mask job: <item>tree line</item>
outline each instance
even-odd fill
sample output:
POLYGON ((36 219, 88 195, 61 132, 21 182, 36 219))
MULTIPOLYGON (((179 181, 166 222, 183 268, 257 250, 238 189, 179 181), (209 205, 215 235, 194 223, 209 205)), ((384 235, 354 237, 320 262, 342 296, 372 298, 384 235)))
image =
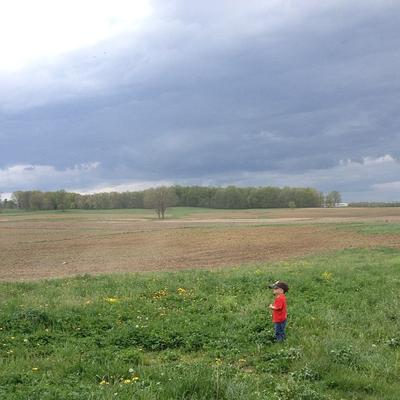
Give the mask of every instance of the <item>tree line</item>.
POLYGON ((108 209, 153 208, 159 210, 161 218, 165 212, 165 207, 178 206, 204 207, 208 208, 225 209, 276 208, 300 208, 328 206, 332 206, 340 201, 340 193, 335 191, 325 195, 313 188, 271 187, 250 187, 244 188, 232 186, 223 187, 183 186, 178 185, 174 186, 149 189, 141 191, 123 192, 113 192, 90 194, 81 194, 69 192, 62 190, 47 192, 35 190, 31 191, 17 191, 13 193, 11 200, 4 200, 0 202, 3 208, 15 208, 27 210, 108 209))

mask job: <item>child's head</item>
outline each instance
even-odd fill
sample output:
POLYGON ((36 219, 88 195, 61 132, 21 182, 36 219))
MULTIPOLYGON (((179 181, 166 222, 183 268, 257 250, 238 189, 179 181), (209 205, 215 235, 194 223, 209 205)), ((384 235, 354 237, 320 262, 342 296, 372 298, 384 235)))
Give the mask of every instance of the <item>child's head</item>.
POLYGON ((288 284, 285 282, 281 281, 277 281, 274 283, 269 285, 268 287, 272 289, 274 294, 279 294, 286 293, 289 289, 288 284))
POLYGON ((277 295, 285 293, 283 289, 278 287, 279 288, 273 288, 272 290, 274 295, 277 295))

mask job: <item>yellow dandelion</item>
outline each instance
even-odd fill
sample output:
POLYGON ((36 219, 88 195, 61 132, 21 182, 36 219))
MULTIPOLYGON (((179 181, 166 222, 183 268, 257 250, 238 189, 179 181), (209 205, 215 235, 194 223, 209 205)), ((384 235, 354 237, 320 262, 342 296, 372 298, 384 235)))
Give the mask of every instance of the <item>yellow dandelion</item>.
POLYGON ((332 280, 333 275, 332 272, 324 271, 326 272, 322 273, 323 280, 324 278, 327 282, 328 281, 332 280))
POLYGON ((139 377, 137 376, 133 376, 132 379, 132 381, 138 381, 139 379, 139 377))
POLYGON ((177 292, 181 295, 186 294, 187 290, 186 292, 186 289, 180 287, 180 288, 177 289, 177 292))
POLYGON ((101 380, 99 384, 102 385, 106 385, 110 383, 104 380, 102 380, 102 382, 101 380))
POLYGON ((124 379, 123 382, 124 384, 128 384, 132 382, 131 379, 124 379))
POLYGON ((160 290, 155 292, 154 292, 152 297, 154 298, 152 299, 159 299, 163 297, 167 296, 167 291, 163 289, 160 290))
POLYGON ((119 299, 114 297, 109 297, 105 298, 105 301, 111 304, 113 304, 119 302, 119 299))
POLYGON ((40 369, 38 367, 34 367, 33 366, 32 371, 37 371, 40 369))

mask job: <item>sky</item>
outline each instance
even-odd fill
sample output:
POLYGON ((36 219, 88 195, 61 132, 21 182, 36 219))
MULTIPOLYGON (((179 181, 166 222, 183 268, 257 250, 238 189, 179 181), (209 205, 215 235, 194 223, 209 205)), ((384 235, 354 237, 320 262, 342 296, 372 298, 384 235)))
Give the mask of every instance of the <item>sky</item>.
POLYGON ((0 192, 6 197, 16 190, 65 190, 86 193, 109 191, 139 190, 160 185, 271 186, 313 187, 325 193, 338 189, 344 201, 400 201, 400 2, 385 0, 325 0, 251 0, 188 1, 182 0, 35 0, 0 0, 0 192))

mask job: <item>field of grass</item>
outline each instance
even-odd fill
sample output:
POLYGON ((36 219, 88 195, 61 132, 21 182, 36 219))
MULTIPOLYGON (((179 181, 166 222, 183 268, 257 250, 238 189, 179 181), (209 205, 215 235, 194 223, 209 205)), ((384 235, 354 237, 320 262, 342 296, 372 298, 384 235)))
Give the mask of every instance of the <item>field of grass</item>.
POLYGON ((338 229, 346 230, 350 230, 361 233, 369 235, 394 235, 400 234, 400 223, 370 223, 364 222, 362 223, 350 223, 345 225, 341 224, 337 225, 338 229))
MULTIPOLYGON (((1 210, 0 217, 43 217, 48 216, 52 217, 57 216, 66 218, 76 216, 80 217, 84 216, 88 217, 92 216, 122 216, 135 218, 154 219, 158 219, 157 215, 153 209, 146 209, 136 208, 134 209, 115 209, 93 210, 74 209, 62 211, 61 210, 45 211, 33 211, 15 210, 7 209, 1 210)), ((172 207, 167 209, 166 215, 166 219, 181 219, 187 217, 201 217, 205 215, 209 217, 223 217, 227 215, 238 214, 240 213, 249 218, 261 217, 266 218, 272 210, 261 209, 241 210, 226 210, 195 207, 172 207)))
MULTIPOLYGON (((283 209, 243 209, 239 210, 227 209, 215 209, 196 207, 172 207, 167 209, 166 215, 166 219, 206 218, 303 218, 317 220, 324 218, 350 218, 367 219, 376 218, 389 221, 394 218, 398 221, 400 217, 400 207, 352 208, 354 207, 342 208, 313 208, 283 209)), ((134 209, 76 210, 34 211, 12 210, 2 209, 0 212, 0 217, 39 217, 43 218, 47 216, 53 217, 58 216, 62 218, 75 217, 98 217, 109 216, 152 219, 157 219, 156 213, 150 209, 134 209)))
POLYGON ((156 214, 152 210, 146 209, 121 209, 99 210, 89 210, 77 209, 69 210, 33 211, 17 210, 5 209, 0 212, 0 217, 20 217, 24 218, 31 217, 38 218, 53 217, 68 218, 76 216, 80 217, 84 216, 87 217, 99 215, 121 215, 121 214, 134 217, 140 217, 155 218, 156 214))
POLYGON ((168 273, 145 273, 79 277, 28 283, 0 283, 0 398, 41 400, 60 399, 265 399, 283 400, 358 399, 398 400, 400 391, 400 256, 398 249, 343 249, 333 254, 267 264, 262 266, 206 271, 191 270, 168 273), (267 306, 272 300, 272 292, 265 287, 277 278, 287 280, 291 287, 287 297, 289 308, 288 339, 283 345, 272 342, 272 326, 267 306))

